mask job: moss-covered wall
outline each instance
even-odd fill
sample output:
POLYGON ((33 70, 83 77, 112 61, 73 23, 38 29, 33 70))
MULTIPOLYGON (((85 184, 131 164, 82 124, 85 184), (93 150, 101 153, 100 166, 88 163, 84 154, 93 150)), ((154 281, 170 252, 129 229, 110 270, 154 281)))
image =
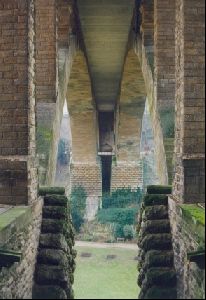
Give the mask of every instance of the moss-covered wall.
POLYGON ((173 245, 175 257, 175 267, 177 272, 178 284, 178 299, 205 299, 205 290, 204 286, 205 278, 205 270, 201 269, 197 264, 188 260, 188 253, 195 251, 201 250, 205 250, 205 210, 196 205, 180 205, 175 202, 171 197, 169 203, 170 218, 173 238, 173 245))
POLYGON ((0 264, 0 299, 32 299, 32 291, 34 271, 40 230, 42 207, 41 199, 31 207, 20 207, 12 208, 6 212, 0 215, 0 249, 4 249, 6 251, 10 251, 21 252, 21 261, 7 267, 1 268, 1 261, 0 264))

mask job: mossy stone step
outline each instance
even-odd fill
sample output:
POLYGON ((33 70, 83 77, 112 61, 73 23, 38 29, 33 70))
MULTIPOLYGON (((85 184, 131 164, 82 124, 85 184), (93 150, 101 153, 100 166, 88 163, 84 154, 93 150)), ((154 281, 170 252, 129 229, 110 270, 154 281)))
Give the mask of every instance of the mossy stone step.
POLYGON ((139 272, 138 276, 137 283, 139 287, 142 287, 143 281, 145 280, 145 276, 146 274, 144 269, 142 268, 139 272))
POLYGON ((174 263, 174 258, 173 251, 158 251, 152 250, 148 252, 147 253, 145 257, 145 268, 160 267, 165 267, 172 268, 174 263))
POLYGON ((40 236, 39 247, 42 248, 55 249, 59 249, 65 251, 69 250, 68 249, 68 245, 65 238, 63 234, 41 234, 40 236))
POLYGON ((66 218, 68 213, 66 208, 61 206, 44 206, 43 209, 43 219, 64 219, 66 218))
POLYGON ((151 268, 147 270, 145 278, 146 278, 147 284, 147 285, 152 286, 152 285, 164 287, 172 287, 172 288, 176 287, 177 280, 176 276, 176 272, 174 269, 170 268, 151 268))
POLYGON ((62 287, 60 288, 65 288, 69 285, 68 284, 70 285, 69 280, 69 272, 64 268, 61 267, 63 266, 55 266, 41 265, 37 265, 36 271, 35 275, 36 283, 42 285, 56 285, 62 287))
POLYGON ((144 237, 148 234, 163 233, 170 233, 171 231, 170 225, 170 221, 167 219, 163 219, 161 220, 149 220, 144 223, 141 230, 141 236, 144 237))
POLYGON ((66 232, 66 227, 65 220, 53 219, 43 219, 42 222, 41 232, 44 233, 60 233, 65 234, 66 232))
POLYGON ((168 186, 155 185, 151 185, 147 187, 147 193, 150 194, 167 194, 167 195, 172 193, 172 186, 168 185, 168 186))
POLYGON ((162 205, 157 205, 155 206, 149 206, 145 208, 143 219, 144 221, 151 220, 155 220, 168 219, 168 208, 166 206, 162 205))
POLYGON ((63 250, 55 249, 40 249, 38 254, 37 259, 38 264, 53 265, 65 266, 65 267, 69 268, 68 264, 69 264, 68 258, 66 254, 63 250))
POLYGON ((168 196, 163 194, 147 194, 144 198, 144 200, 143 201, 145 206, 146 206, 163 205, 168 206, 168 196))
POLYGON ((39 190, 39 195, 42 196, 51 195, 49 194, 56 195, 64 195, 65 193, 65 188, 61 187, 40 187, 39 190))
POLYGON ((141 241, 140 246, 140 247, 146 251, 153 250, 172 250, 172 238, 171 234, 149 234, 141 241))
POLYGON ((60 206, 67 207, 68 203, 68 198, 66 196, 60 195, 55 195, 51 194, 53 195, 48 195, 44 197, 44 205, 47 206, 60 206))
POLYGON ((161 288, 158 286, 154 286, 150 288, 149 288, 146 293, 144 297, 144 299, 177 299, 177 292, 176 288, 161 288))
POLYGON ((52 285, 34 285, 33 292, 33 299, 68 299, 65 290, 58 286, 52 285))

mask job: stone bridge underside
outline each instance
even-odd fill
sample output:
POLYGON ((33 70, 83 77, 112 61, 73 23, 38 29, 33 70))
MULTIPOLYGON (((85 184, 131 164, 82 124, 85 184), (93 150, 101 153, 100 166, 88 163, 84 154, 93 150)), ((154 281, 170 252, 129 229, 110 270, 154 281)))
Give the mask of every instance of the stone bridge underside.
POLYGON ((93 0, 77 0, 78 6, 79 14, 88 61, 92 82, 93 92, 98 110, 105 111, 111 111, 115 108, 117 100, 119 96, 122 74, 127 47, 134 7, 134 0, 103 0, 99 1, 93 0))
POLYGON ((71 186, 80 185, 85 188, 89 197, 101 196, 105 177, 110 186, 107 188, 113 190, 117 188, 128 187, 136 188, 142 185, 142 167, 140 161, 140 148, 141 126, 146 97, 146 91, 141 67, 132 45, 132 23, 135 5, 135 1, 113 0, 96 1, 92 0, 78 0, 77 4, 82 37, 80 50, 76 54, 68 87, 67 99, 69 112, 71 117, 72 147, 71 186), (105 176, 104 169, 108 169, 105 176))

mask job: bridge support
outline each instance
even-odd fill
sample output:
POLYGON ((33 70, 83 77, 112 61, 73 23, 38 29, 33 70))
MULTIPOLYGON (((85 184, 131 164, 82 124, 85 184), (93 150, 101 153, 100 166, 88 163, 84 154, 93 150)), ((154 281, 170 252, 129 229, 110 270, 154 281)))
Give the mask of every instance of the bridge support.
POLYGON ((205 142, 204 138, 205 132, 205 95, 204 91, 205 79, 204 37, 205 29, 204 18, 205 20, 205 1, 199 0, 194 2, 192 1, 177 0, 177 14, 176 37, 176 69, 177 77, 176 100, 176 126, 175 149, 175 167, 174 196, 181 202, 192 203, 205 201, 205 154, 204 156, 205 142))
POLYGON ((1 16, 0 25, 1 29, 0 36, 0 100, 0 203, 12 205, 26 205, 35 201, 37 197, 37 171, 35 157, 35 83, 34 78, 35 72, 34 66, 35 62, 34 57, 34 5, 33 1, 21 1, 21 6, 15 1, 6 1, 2 0, 0 6, 1 16))
POLYGON ((133 50, 128 52, 123 75, 123 76, 119 106, 116 123, 116 159, 113 159, 112 172, 111 189, 113 190, 124 187, 130 187, 134 189, 138 187, 142 187, 143 183, 142 164, 140 160, 140 144, 142 124, 142 120, 145 106, 146 94, 144 81, 139 61, 133 50))
POLYGON ((100 159, 98 159, 97 144, 98 135, 97 116, 96 108, 92 98, 91 84, 85 57, 83 53, 79 50, 76 55, 74 61, 69 83, 67 96, 68 108, 70 115, 72 142, 72 155, 71 164, 70 187, 71 189, 81 187, 86 191, 88 205, 91 214, 87 217, 92 217, 96 212, 98 208, 98 201, 102 194, 102 180, 100 159))

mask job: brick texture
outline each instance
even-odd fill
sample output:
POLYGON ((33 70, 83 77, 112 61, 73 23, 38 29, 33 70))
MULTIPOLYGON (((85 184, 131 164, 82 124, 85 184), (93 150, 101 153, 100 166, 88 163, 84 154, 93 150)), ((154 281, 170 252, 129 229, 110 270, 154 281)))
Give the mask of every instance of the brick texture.
POLYGON ((36 200, 37 186, 37 175, 35 161, 35 90, 34 75, 35 77, 34 66, 35 62, 34 57, 34 1, 6 1, 2 0, 0 4, 0 95, 0 177, 0 203, 7 204, 17 205, 30 203, 36 200))
POLYGON ((46 102, 56 102, 57 88, 57 21, 57 17, 56 0, 36 0, 36 12, 35 16, 36 30, 36 84, 36 97, 37 101, 46 102))
POLYGON ((28 20, 27 16, 28 12, 28 1, 22 1, 2 0, 0 3, 0 141, 0 156, 13 155, 28 155, 28 58, 28 20))
POLYGON ((176 17, 177 21, 176 26, 176 121, 175 144, 175 168, 174 195, 179 201, 190 202, 203 202, 205 197, 204 184, 205 173, 204 168, 205 154, 204 156, 205 142, 205 112, 205 95, 204 91, 205 81, 205 56, 204 58, 205 48, 204 40, 205 32, 205 1, 202 0, 192 1, 177 0, 176 7, 176 17))

